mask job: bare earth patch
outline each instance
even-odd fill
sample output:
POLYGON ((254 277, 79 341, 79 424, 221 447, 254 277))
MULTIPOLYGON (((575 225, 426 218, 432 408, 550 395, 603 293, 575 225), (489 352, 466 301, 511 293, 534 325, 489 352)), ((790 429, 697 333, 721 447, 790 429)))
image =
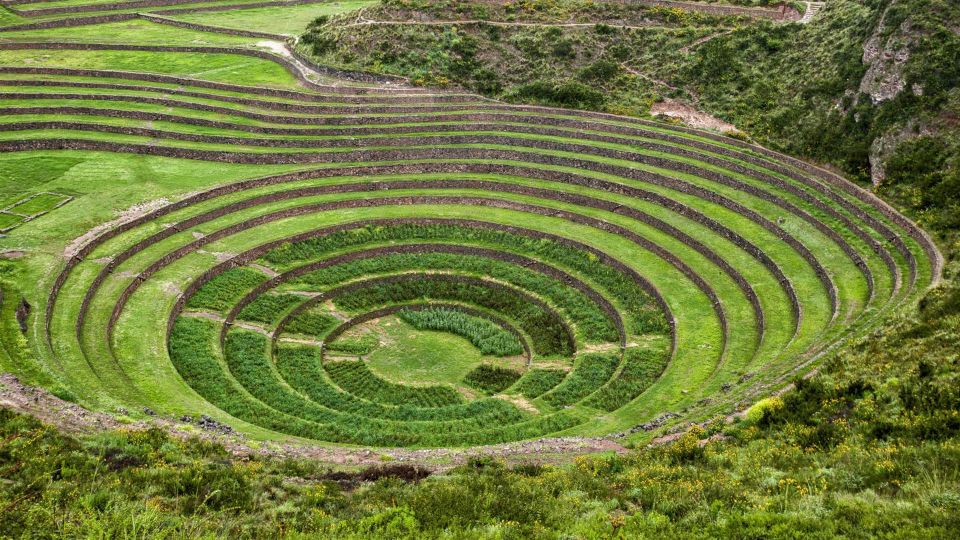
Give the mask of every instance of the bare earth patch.
POLYGON ((649 113, 654 116, 664 116, 681 120, 685 124, 693 128, 710 130, 722 133, 741 133, 735 126, 709 114, 699 110, 692 106, 676 100, 666 99, 662 101, 653 103, 649 113))

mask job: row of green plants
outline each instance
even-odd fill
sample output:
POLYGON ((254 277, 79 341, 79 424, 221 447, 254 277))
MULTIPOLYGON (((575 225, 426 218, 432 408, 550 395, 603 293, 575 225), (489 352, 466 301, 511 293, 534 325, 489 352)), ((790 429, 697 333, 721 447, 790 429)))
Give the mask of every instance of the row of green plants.
POLYGON ((443 270, 488 277, 508 282, 523 290, 536 294, 565 312, 583 340, 590 342, 617 341, 618 335, 616 327, 597 304, 580 291, 554 278, 518 265, 482 256, 452 254, 448 253, 396 253, 328 267, 301 276, 292 281, 290 286, 300 286, 310 289, 324 289, 333 285, 364 276, 409 271, 432 271, 443 270))
POLYGON ((319 338, 323 337, 339 325, 341 321, 327 312, 325 308, 321 307, 314 307, 302 311, 288 320, 284 328, 287 333, 304 335, 319 338))
POLYGON ((370 353, 379 346, 379 340, 375 335, 368 333, 357 335, 343 335, 325 344, 326 349, 334 352, 352 355, 366 355, 370 353))
POLYGON ((218 275, 200 287, 188 300, 186 305, 187 309, 204 310, 225 314, 247 293, 262 282, 266 281, 267 277, 263 272, 249 268, 239 267, 229 269, 218 275))
POLYGON ((489 416, 461 418, 441 423, 431 421, 411 422, 379 420, 328 409, 304 398, 282 382, 274 372, 267 354, 267 338, 256 333, 235 329, 228 334, 225 358, 230 375, 225 372, 216 352, 217 324, 211 321, 181 316, 176 322, 170 341, 170 356, 175 366, 187 382, 207 400, 229 414, 265 428, 292 435, 325 441, 376 446, 443 446, 487 444, 534 437, 570 428, 583 422, 585 418, 568 410, 534 418, 518 413, 516 422, 503 424, 504 416, 494 409, 489 416))
POLYGON ((378 376, 369 370, 365 362, 360 360, 325 361, 324 367, 332 382, 350 394, 378 403, 401 405, 405 404, 424 408, 441 407, 463 403, 461 395, 451 387, 439 385, 425 386, 411 386, 392 383, 378 376))
POLYGON ((305 301, 304 297, 298 295, 288 294, 261 294, 248 304, 238 313, 237 318, 240 320, 264 323, 270 325, 276 325, 283 317, 287 313, 297 305, 305 301))
POLYGON ((514 334, 488 319, 468 314, 462 311, 448 308, 437 307, 419 310, 405 309, 398 313, 399 318, 419 330, 431 330, 451 333, 467 338, 483 355, 491 355, 500 357, 518 355, 524 352, 519 338, 514 334))
POLYGON ((620 362, 618 355, 608 354, 591 353, 582 355, 577 358, 573 369, 561 383, 550 391, 543 395, 541 399, 550 405, 558 408, 573 404, 600 390, 613 376, 620 362))
POLYGON ((605 263, 594 254, 550 239, 530 237, 517 233, 481 227, 451 224, 392 224, 388 225, 369 225, 334 233, 318 238, 283 245, 267 253, 261 260, 266 264, 287 268, 299 262, 319 259, 333 252, 366 245, 402 241, 430 241, 482 247, 488 246, 545 261, 583 277, 586 282, 595 284, 625 315, 631 332, 639 334, 653 333, 666 334, 670 331, 668 322, 656 303, 631 277, 605 263))
POLYGON ((614 411, 624 406, 642 393, 661 376, 670 359, 669 355, 666 351, 655 349, 632 347, 625 350, 622 368, 619 374, 607 385, 584 402, 586 405, 595 407, 608 411, 614 411))
POLYGON ((361 288, 341 294, 334 299, 335 306, 345 311, 360 314, 382 306, 428 299, 432 300, 462 302, 488 309, 516 323, 531 339, 531 346, 538 355, 549 356, 570 356, 573 352, 573 346, 563 321, 558 315, 531 301, 514 289, 477 282, 468 282, 454 277, 436 276, 429 278, 422 275, 402 275, 397 281, 370 283, 361 288))
POLYGON ((348 393, 334 384, 322 366, 322 353, 315 347, 283 345, 276 349, 276 366, 281 375, 294 389, 315 402, 334 409, 374 418, 410 421, 447 421, 451 420, 488 418, 503 425, 521 422, 524 418, 522 412, 512 405, 500 399, 481 399, 451 406, 422 408, 406 403, 391 405, 370 401, 348 393))
POLYGON ((486 394, 492 395, 503 391, 510 387, 521 377, 521 373, 516 370, 503 367, 486 364, 482 364, 469 372, 464 379, 465 384, 486 394))
POLYGON ((561 383, 567 375, 567 371, 560 369, 534 368, 527 371, 517 383, 514 389, 521 395, 529 399, 537 398, 561 383))

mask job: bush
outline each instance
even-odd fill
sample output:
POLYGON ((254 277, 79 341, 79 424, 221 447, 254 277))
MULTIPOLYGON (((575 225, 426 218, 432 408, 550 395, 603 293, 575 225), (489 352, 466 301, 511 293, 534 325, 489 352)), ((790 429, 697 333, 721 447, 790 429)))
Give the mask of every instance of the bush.
POLYGON ((506 97, 511 101, 530 101, 545 105, 573 108, 598 109, 602 107, 605 101, 604 94, 578 81, 551 82, 542 80, 532 82, 512 88, 506 97))

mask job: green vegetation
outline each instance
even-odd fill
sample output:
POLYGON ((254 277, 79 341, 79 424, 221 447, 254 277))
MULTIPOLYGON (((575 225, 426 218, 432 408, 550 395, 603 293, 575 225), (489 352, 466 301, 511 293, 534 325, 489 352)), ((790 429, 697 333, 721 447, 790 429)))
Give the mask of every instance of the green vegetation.
POLYGON ((337 0, 322 3, 260 8, 251 8, 227 11, 204 12, 189 14, 181 14, 173 16, 177 20, 228 28, 251 29, 262 32, 294 35, 303 31, 309 23, 319 17, 354 11, 375 4, 375 0, 337 0))
MULTIPOLYGON (((572 269, 601 286, 622 305, 638 333, 667 333, 669 329, 662 315, 646 293, 629 276, 600 260, 595 254, 544 238, 533 238, 504 231, 454 225, 410 225, 367 226, 296 243, 286 244, 269 252, 264 258, 265 263, 287 268, 296 263, 302 263, 345 248, 399 241, 444 242, 460 245, 470 244, 480 247, 492 247, 520 254, 535 256, 539 259, 572 269)), ((576 292, 542 276, 531 277, 495 260, 461 255, 454 256, 438 254, 416 256, 394 255, 387 259, 360 260, 349 264, 315 271, 298 278, 296 282, 314 285, 330 285, 357 276, 407 268, 414 269, 438 268, 455 261, 451 268, 510 281, 527 290, 551 299, 570 312, 587 339, 614 340, 615 331, 607 317, 588 299, 574 297, 576 292)))
POLYGON ((338 361, 326 363, 325 368, 334 382, 343 389, 359 397, 382 403, 389 403, 397 405, 406 404, 421 407, 436 407, 461 403, 462 401, 458 393, 450 388, 442 386, 415 387, 393 384, 383 379, 379 378, 368 369, 366 363, 362 361, 338 361))
MULTIPOLYGON (((394 445, 469 444, 556 433, 595 435, 626 431, 669 410, 686 410, 690 420, 709 416, 752 394, 755 385, 783 383, 806 351, 868 328, 870 317, 912 297, 932 276, 928 251, 868 201, 758 149, 629 118, 599 119, 568 111, 524 111, 460 94, 434 95, 419 89, 337 86, 274 95, 255 87, 225 87, 171 79, 101 78, 44 72, 5 75, 42 110, 9 121, 71 122, 70 127, 8 131, 5 142, 23 137, 41 145, 61 139, 137 145, 136 152, 200 152, 195 158, 290 160, 292 165, 221 167, 236 179, 262 178, 164 207, 198 190, 185 176, 217 177, 202 159, 153 158, 159 163, 189 163, 155 192, 131 179, 140 191, 117 190, 128 204, 151 200, 162 212, 99 244, 68 270, 49 322, 55 353, 37 348, 36 372, 56 372, 84 405, 110 409, 144 400, 151 409, 174 413, 202 411, 259 438, 292 434, 332 441, 394 445), (469 341, 446 332, 417 332, 389 342, 372 333, 325 338, 341 320, 408 305, 457 304, 516 330, 533 352, 528 371, 503 400, 481 397, 463 386, 468 372, 483 364, 517 370, 515 359, 486 357, 469 341), (463 391, 464 403, 426 413, 353 395, 330 381, 319 359, 279 360, 292 345, 317 346, 323 342, 330 360, 361 356, 375 375, 399 387, 444 384, 463 391), (238 314, 234 329, 226 332, 215 316, 208 331, 214 347, 201 361, 164 344, 165 322, 182 291, 189 316, 238 314), (640 359, 610 355, 603 367, 572 365, 592 349, 612 351, 618 342, 645 351, 640 359), (441 416, 458 422, 427 436, 427 426, 402 436, 404 420, 440 421, 441 416), (263 334, 241 352, 233 335, 237 328, 271 335, 281 325, 278 345, 263 334), (235 345, 229 358, 216 349, 218 333, 235 345), (84 114, 54 115, 57 106, 88 106, 84 114), (308 170, 296 177, 262 177, 295 169, 308 170), (359 138, 371 140, 361 153, 350 150, 359 138), (343 160, 341 171, 313 158, 343 160), (820 279, 814 266, 823 262, 830 280, 820 279), (901 246, 887 243, 890 233, 906 238, 901 246), (213 278, 194 291, 200 275, 213 278), (206 379, 192 373, 202 363, 206 379), (268 289, 256 288, 276 274, 268 289)), ((54 212, 55 228, 20 228, 13 242, 57 238, 63 246, 79 228, 54 212)), ((159 53, 174 60, 157 70, 196 76, 199 53, 159 53)), ((117 51, 95 57, 100 66, 128 70, 131 57, 149 52, 117 51)), ((229 69, 223 80, 246 85, 262 72, 259 59, 247 71, 229 69)), ((88 51, 71 51, 60 60, 63 67, 97 66, 88 51)), ((88 182, 73 205, 86 212, 101 188, 88 182)), ((26 259, 31 275, 52 275, 40 260, 26 259)), ((62 164, 65 184, 88 161, 62 164)), ((97 209, 86 229, 111 217, 97 209)), ((31 305, 46 306, 43 291, 32 294, 31 305)), ((29 167, 24 161, 11 163, 11 175, 29 167)), ((630 440, 650 438, 635 431, 630 440)))
POLYGON ((537 368, 529 371, 520 379, 516 386, 516 390, 523 396, 530 399, 538 397, 558 385, 566 377, 567 372, 562 370, 537 368))
POLYGON ((219 312, 225 312, 249 290, 266 280, 266 276, 262 272, 245 268, 234 268, 221 274, 202 286, 190 299, 187 305, 192 309, 206 309, 219 312))
POLYGON ((243 308, 238 315, 238 319, 259 322, 270 324, 275 324, 282 318, 285 313, 303 301, 303 298, 296 295, 270 295, 269 294, 259 296, 252 302, 243 308))
MULTIPOLYGON (((318 59, 352 67, 406 75, 426 85, 456 84, 487 95, 521 102, 583 108, 638 115, 647 114, 655 102, 678 98, 733 124, 737 129, 778 150, 835 164, 857 179, 871 178, 893 192, 899 182, 884 173, 886 167, 908 160, 914 146, 900 144, 922 135, 940 147, 938 156, 956 156, 958 135, 952 119, 960 101, 956 91, 960 78, 960 36, 955 32, 960 16, 950 2, 911 0, 831 1, 810 25, 756 21, 746 24, 681 10, 623 6, 627 14, 606 12, 618 9, 584 2, 534 2, 519 13, 489 8, 485 3, 432 4, 399 0, 366 11, 367 19, 456 21, 474 19, 544 23, 544 27, 477 24, 352 26, 349 15, 320 21, 300 40, 318 59), (658 28, 628 29, 619 26, 631 13, 665 23, 658 28), (550 26, 556 22, 575 20, 585 10, 598 25, 583 27, 550 26), (616 21, 604 25, 605 16, 616 21)), ((937 205, 936 216, 956 213, 937 205)))
POLYGON ((615 355, 588 354, 577 358, 574 368, 561 384, 543 395, 542 399, 554 407, 561 407, 572 404, 593 393, 611 378, 618 366, 619 360, 615 355))
POLYGON ((585 403, 611 412, 619 409, 638 396, 657 380, 666 367, 668 359, 661 351, 647 349, 632 348, 625 350, 623 364, 620 372, 603 391, 596 394, 585 403))
POLYGON ((569 465, 506 465, 485 458, 415 483, 402 482, 403 469, 381 468, 383 478, 354 489, 333 480, 353 475, 331 476, 323 463, 260 458, 234 459, 218 445, 198 441, 180 442, 159 431, 122 431, 78 439, 64 436, 30 419, 2 410, 0 465, 9 471, 0 502, 20 510, 1 514, 2 528, 13 536, 41 529, 52 534, 79 535, 91 533, 199 536, 205 534, 258 538, 296 532, 321 536, 412 538, 501 535, 558 537, 573 534, 589 537, 667 535, 678 538, 829 536, 870 537, 896 533, 918 538, 952 537, 960 527, 957 521, 956 432, 926 432, 909 426, 943 425, 937 414, 952 414, 959 403, 946 400, 951 342, 927 348, 924 362, 903 355, 902 345, 934 345, 935 338, 910 337, 959 314, 937 300, 916 320, 904 321, 882 339, 867 341, 830 366, 818 379, 783 397, 777 411, 755 421, 697 430, 670 445, 620 456, 582 458, 569 465), (888 379, 907 389, 908 409, 895 387, 878 383, 888 379), (718 432, 723 438, 700 447, 696 440, 718 432), (862 375, 858 387, 849 386, 862 375))
POLYGON ((400 318, 418 330, 432 330, 452 333, 467 338, 483 355, 506 356, 522 354, 523 349, 517 337, 513 334, 489 320, 452 309, 442 308, 419 310, 403 310, 398 313, 400 318))
POLYGON ((350 336, 342 336, 328 343, 326 347, 327 349, 336 353, 342 353, 350 355, 365 355, 369 354, 379 346, 379 340, 375 335, 369 334, 364 334, 356 337, 350 336))
POLYGON ((285 330, 290 333, 306 335, 321 338, 340 324, 339 320, 325 312, 318 309, 308 310, 295 316, 286 323, 285 330))
POLYGON ((469 386, 488 394, 495 394, 503 391, 512 385, 520 378, 521 374, 515 370, 494 366, 484 364, 474 369, 465 377, 464 382, 469 386))
POLYGON ((370 333, 364 335, 373 337, 374 347, 362 354, 368 354, 367 365, 375 373, 393 382, 411 384, 425 383, 458 385, 469 371, 485 360, 494 360, 464 337, 454 332, 419 327, 408 322, 401 311, 399 316, 382 317, 375 325, 366 327, 370 333))
POLYGON ((508 314, 531 339, 531 346, 538 354, 546 356, 556 355, 565 356, 572 352, 572 345, 569 340, 564 323, 557 314, 550 311, 546 307, 533 302, 521 292, 482 281, 466 281, 459 279, 443 279, 401 276, 399 281, 379 283, 340 295, 334 300, 339 308, 356 313, 366 311, 378 306, 414 301, 425 298, 437 301, 459 301, 481 306, 497 313, 508 314))

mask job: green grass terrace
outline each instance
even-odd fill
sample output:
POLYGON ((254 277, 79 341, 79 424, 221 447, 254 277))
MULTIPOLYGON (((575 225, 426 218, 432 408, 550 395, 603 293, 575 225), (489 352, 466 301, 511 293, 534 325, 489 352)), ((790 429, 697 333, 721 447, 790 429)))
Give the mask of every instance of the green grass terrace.
MULTIPOLYGON (((466 93, 317 75, 252 37, 198 31, 139 19, 65 29, 0 32, 0 201, 10 215, 30 196, 47 205, 0 239, 0 249, 18 253, 24 263, 14 283, 5 285, 1 310, 12 313, 22 299, 33 308, 4 328, 0 367, 101 411, 150 409, 164 415, 206 414, 258 439, 297 438, 336 444, 421 447, 477 445, 565 435, 646 437, 636 426, 671 412, 696 421, 770 394, 795 374, 807 372, 839 343, 861 334, 939 279, 942 261, 927 234, 874 196, 830 172, 737 139, 636 118, 500 103, 466 93)), ((121 13, 136 2, 6 2, 16 16, 55 17, 60 11, 121 13)), ((214 26, 251 26, 242 9, 189 17, 214 26)), ((262 30, 284 34, 286 22, 262 30)))

